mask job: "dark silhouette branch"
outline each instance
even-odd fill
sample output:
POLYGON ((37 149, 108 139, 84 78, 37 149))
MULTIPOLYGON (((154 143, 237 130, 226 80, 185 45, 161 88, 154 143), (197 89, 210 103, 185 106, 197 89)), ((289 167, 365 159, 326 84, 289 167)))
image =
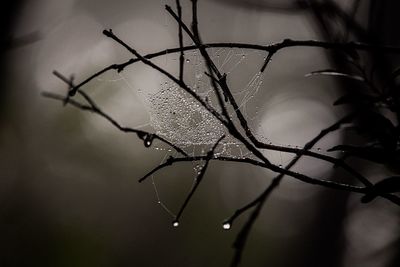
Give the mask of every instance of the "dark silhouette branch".
MULTIPOLYGON (((180 26, 179 25, 178 30, 179 46, 180 50, 179 65, 179 78, 183 83, 184 65, 184 57, 183 42, 182 27, 180 26)), ((182 8, 179 0, 176 0, 176 3, 178 14, 179 19, 182 20, 182 8)))
POLYGON ((208 167, 210 160, 213 158, 215 150, 223 138, 225 138, 225 135, 224 135, 218 139, 206 156, 205 163, 201 169, 198 173, 193 186, 182 205, 173 223, 173 225, 178 225, 181 217, 190 200, 196 191, 201 182, 208 167))
MULTIPOLYGON (((252 201, 238 210, 236 210, 234 214, 223 223, 225 224, 229 224, 229 228, 235 220, 235 219, 251 208, 255 207, 255 209, 250 216, 240 231, 233 245, 235 252, 231 266, 234 267, 238 266, 241 260, 242 254, 249 234, 264 204, 269 196, 279 185, 285 175, 284 171, 275 177, 265 191, 252 201)), ((323 138, 328 134, 338 129, 344 123, 346 123, 355 115, 351 114, 344 117, 332 125, 322 131, 305 145, 302 154, 298 154, 285 166, 285 170, 288 171, 299 161, 304 154, 312 148, 323 138)), ((394 195, 386 194, 382 194, 381 196, 386 198, 398 205, 400 205, 400 199, 394 195)), ((368 187, 361 188, 361 193, 365 193, 372 185, 366 178, 361 178, 366 182, 368 187)))
MULTIPOLYGON (((268 45, 261 45, 242 43, 233 43, 229 42, 225 43, 206 43, 201 46, 205 48, 236 48, 249 49, 270 52, 276 50, 280 50, 292 47, 312 47, 337 50, 342 51, 355 50, 377 52, 377 53, 400 54, 400 47, 376 45, 364 43, 354 42, 341 43, 310 40, 296 40, 286 39, 281 42, 268 45)), ((141 61, 139 58, 132 58, 120 64, 112 64, 93 74, 78 84, 71 88, 70 95, 73 96, 77 90, 91 81, 96 78, 111 70, 115 70, 118 72, 122 72, 126 67, 141 61)), ((196 45, 191 45, 181 48, 179 47, 166 49, 158 52, 148 54, 142 57, 149 59, 183 51, 188 51, 197 49, 196 45)))
MULTIPOLYGON (((146 142, 152 142, 153 139, 157 139, 172 147, 178 152, 185 156, 188 156, 188 154, 176 145, 172 143, 164 138, 154 133, 150 133, 145 131, 123 126, 121 125, 114 119, 100 108, 88 94, 81 90, 77 92, 87 101, 89 105, 82 104, 72 99, 69 99, 69 96, 64 96, 48 92, 44 92, 41 94, 45 97, 63 101, 65 103, 68 98, 68 104, 80 109, 90 111, 97 114, 105 119, 118 129, 123 132, 130 133, 135 133, 138 137, 146 142)), ((56 72, 54 72, 57 77, 71 86, 71 81, 70 81, 60 74, 56 72)))

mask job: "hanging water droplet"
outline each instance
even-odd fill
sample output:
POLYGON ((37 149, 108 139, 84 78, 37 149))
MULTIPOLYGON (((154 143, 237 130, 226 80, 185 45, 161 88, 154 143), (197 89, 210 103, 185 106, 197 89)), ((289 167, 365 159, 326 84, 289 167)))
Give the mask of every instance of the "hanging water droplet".
POLYGON ((223 224, 223 229, 225 230, 229 230, 231 228, 231 224, 228 222, 227 222, 223 224))
POLYGON ((172 225, 174 226, 172 227, 176 227, 175 228, 179 226, 179 222, 178 221, 174 221, 172 225))
POLYGON ((186 59, 186 62, 189 63, 190 63, 190 59, 186 59))
POLYGON ((282 168, 283 167, 282 164, 279 164, 279 168, 282 168))
POLYGON ((154 135, 152 134, 146 134, 143 139, 144 141, 144 146, 146 147, 150 147, 154 138, 154 135))

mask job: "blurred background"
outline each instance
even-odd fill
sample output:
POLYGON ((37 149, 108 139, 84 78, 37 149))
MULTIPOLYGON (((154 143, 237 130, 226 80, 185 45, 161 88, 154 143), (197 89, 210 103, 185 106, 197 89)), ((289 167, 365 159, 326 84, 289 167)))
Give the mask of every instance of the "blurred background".
MULTIPOLYGON (((229 232, 222 229, 223 220, 261 193, 275 175, 271 172, 239 164, 212 162, 200 187, 184 214, 179 227, 173 228, 171 215, 157 203, 158 199, 173 213, 177 212, 193 181, 192 165, 173 166, 162 171, 149 181, 140 184, 136 181, 158 164, 167 153, 161 145, 156 143, 147 150, 136 136, 122 133, 98 116, 41 96, 43 91, 65 94, 68 87, 51 73, 54 69, 68 76, 72 74, 77 82, 108 65, 125 61, 132 55, 101 34, 102 30, 111 28, 122 39, 144 54, 178 46, 176 24, 164 10, 165 3, 174 6, 175 2, 168 0, 135 1, 121 0, 22 0, 4 2, 1 11, 2 29, 0 112, 0 266, 229 266, 233 251, 231 246, 247 215, 237 221, 229 232)), ((392 203, 379 199, 368 205, 361 205, 358 195, 328 190, 301 183, 287 176, 266 204, 250 236, 243 258, 242 266, 399 266, 399 210, 392 203)), ((350 29, 346 39, 399 45, 399 35, 395 28, 399 4, 395 1, 305 1, 313 4, 305 8, 300 1, 202 0, 199 4, 200 31, 204 42, 237 42, 267 44, 280 41, 286 38, 330 40, 350 29), (349 15, 351 19, 343 20, 328 14, 327 2, 349 15), (358 2, 360 8, 352 15, 354 2, 358 2)), ((323 50, 311 48, 291 48, 278 53, 268 67, 262 85, 247 106, 256 119, 251 120, 253 129, 275 144, 301 146, 344 114, 347 110, 331 105, 343 92, 343 83, 331 78, 303 76, 312 71, 340 66, 340 60, 323 50)), ((143 95, 157 91, 166 78, 139 63, 126 69, 121 75, 111 72, 83 87, 106 112, 125 125, 151 130, 149 108, 143 95)), ((264 55, 253 55, 237 66, 231 80, 234 85, 249 80, 261 66, 264 55)), ((316 161, 307 160, 300 163, 297 170, 328 179, 347 179, 342 173, 316 161)), ((350 138, 345 132, 340 131, 323 140, 318 147, 323 151, 350 138)), ((168 55, 153 61, 176 73, 177 55, 168 55)), ((363 171, 377 180, 388 171, 363 164, 363 171)), ((269 153, 269 157, 278 164, 286 164, 292 155, 269 153)), ((185 22, 190 22, 190 1, 182 1, 185 22)), ((395 66, 398 58, 378 58, 382 65, 395 66)))

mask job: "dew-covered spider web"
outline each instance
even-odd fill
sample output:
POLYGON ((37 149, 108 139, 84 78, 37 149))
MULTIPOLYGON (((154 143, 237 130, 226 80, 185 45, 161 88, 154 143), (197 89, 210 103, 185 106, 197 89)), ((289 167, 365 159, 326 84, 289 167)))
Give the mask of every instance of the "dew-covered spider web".
MULTIPOLYGON (((176 84, 166 78, 159 80, 158 87, 150 90, 136 88, 125 78, 126 72, 120 74, 114 81, 121 81, 132 90, 137 92, 148 110, 149 118, 148 123, 141 124, 140 127, 150 127, 149 131, 155 133, 181 148, 190 156, 205 156, 221 136, 226 136, 217 147, 214 153, 215 157, 246 158, 252 158, 252 155, 243 144, 230 135, 226 127, 195 99, 176 84)), ((260 118, 258 108, 255 103, 259 90, 267 90, 264 82, 265 74, 259 71, 265 57, 264 52, 234 48, 208 48, 207 52, 221 73, 225 73, 232 93, 241 111, 252 128, 257 128, 260 124, 260 118)), ((199 96, 219 112, 221 111, 209 77, 204 73, 208 71, 202 56, 198 50, 185 51, 184 74, 184 82, 199 96)), ((151 175, 151 183, 154 189, 156 201, 171 217, 175 219, 177 207, 171 208, 163 198, 163 191, 157 182, 159 174, 151 175)), ((163 154, 160 164, 164 163, 169 157, 182 157, 175 150, 160 142, 155 142, 151 147, 163 154)), ((261 141, 272 144, 289 146, 301 148, 301 146, 275 143, 268 138, 268 133, 252 129, 257 138, 261 141)), ((277 165, 283 166, 288 162, 287 158, 283 157, 281 152, 268 153, 268 158, 277 165)), ((192 175, 192 186, 194 186, 198 172, 204 165, 204 161, 191 161, 192 175)), ((179 53, 165 55, 165 64, 171 64, 177 71, 179 64, 179 53)), ((235 115, 234 109, 230 108, 229 113, 236 124, 240 126, 235 115)), ((174 76, 179 76, 176 71, 174 76)))
MULTIPOLYGON (((226 156, 242 156, 231 153, 230 149, 240 147, 241 143, 230 135, 224 125, 216 118, 203 106, 199 102, 177 85, 170 81, 161 81, 159 90, 144 97, 149 108, 150 122, 156 133, 182 148, 188 150, 206 146, 212 146, 222 135, 226 136, 220 146, 224 149, 220 154, 226 156)), ((185 53, 185 73, 184 80, 194 92, 211 105, 216 110, 220 112, 221 110, 216 99, 216 95, 210 81, 210 78, 205 73, 207 69, 200 53, 196 50, 185 53)), ((258 54, 257 52, 240 49, 210 48, 208 52, 217 67, 221 73, 225 73, 229 76, 233 73, 246 61, 246 57, 250 54, 258 54)), ((238 103, 240 108, 246 115, 247 111, 246 107, 248 102, 256 95, 263 81, 263 75, 258 72, 251 78, 246 86, 234 92, 235 98, 239 99, 238 103)))
MULTIPOLYGON (((225 126, 195 99, 176 84, 168 80, 160 80, 158 91, 146 94, 142 91, 144 101, 148 109, 150 117, 150 124, 156 133, 181 148, 191 156, 205 155, 221 136, 226 135, 215 151, 215 156, 238 158, 251 157, 244 145, 229 134, 225 126)), ((217 111, 221 112, 216 96, 209 77, 204 73, 208 71, 202 56, 198 50, 185 52, 184 71, 184 81, 192 90, 217 111)), ((258 51, 229 48, 208 48, 207 51, 220 72, 226 74, 228 78, 235 75, 242 76, 241 67, 245 69, 251 60, 263 58, 258 51)), ((249 77, 245 77, 246 83, 232 91, 241 111, 249 118, 248 106, 263 84, 263 74, 257 71, 249 77)), ((156 176, 151 176, 157 202, 172 218, 176 216, 162 199, 162 193, 158 186, 156 176)), ((203 166, 205 162, 191 162, 193 170, 193 187, 198 173, 203 166)), ((179 54, 173 56, 169 55, 169 60, 178 67, 179 54)), ((161 163, 171 156, 179 156, 173 151, 168 151, 161 163)), ((234 110, 230 109, 229 113, 234 116, 234 110)), ((251 114, 251 120, 255 118, 255 114, 251 114)), ((158 149, 163 149, 161 145, 158 149)))

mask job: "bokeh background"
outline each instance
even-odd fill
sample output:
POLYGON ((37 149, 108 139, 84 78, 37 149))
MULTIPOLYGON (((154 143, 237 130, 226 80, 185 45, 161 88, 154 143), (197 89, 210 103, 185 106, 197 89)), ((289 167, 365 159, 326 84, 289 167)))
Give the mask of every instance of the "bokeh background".
MULTIPOLYGON (((112 28, 121 38, 144 54, 178 46, 177 26, 164 10, 164 4, 174 5, 174 1, 80 0, 27 0, 12 2, 2 8, 2 35, 0 111, 0 266, 228 266, 233 254, 231 246, 246 217, 239 219, 228 232, 222 230, 222 222, 238 208, 258 195, 273 177, 273 173, 240 164, 212 163, 200 188, 187 209, 178 228, 172 228, 172 217, 157 204, 157 197, 151 180, 141 184, 136 181, 162 160, 166 153, 155 144, 148 150, 136 136, 122 133, 97 116, 40 96, 43 91, 65 94, 67 86, 51 74, 54 69, 66 75, 73 74, 76 82, 110 64, 120 62, 131 57, 125 50, 102 35, 102 30, 112 28)), ((286 178, 265 206, 254 228, 244 253, 243 266, 396 266, 399 240, 398 209, 386 201, 378 200, 367 206, 359 204, 359 196, 318 188, 286 178)), ((301 146, 325 127, 331 124, 346 111, 331 104, 341 95, 341 87, 334 79, 304 77, 308 72, 332 66, 324 50, 305 48, 292 48, 277 54, 264 77, 264 83, 249 106, 259 106, 255 130, 265 132, 273 143, 301 146)), ((204 0, 199 3, 200 28, 204 42, 240 42, 266 44, 286 39, 325 39, 305 12, 290 12, 263 7, 267 1, 230 1, 204 0)), ((139 92, 156 90, 164 78, 138 63, 121 74, 110 73, 88 84, 85 89, 106 111, 123 124, 138 127, 150 121, 148 109, 139 92)), ((161 201, 176 213, 193 181, 192 165, 169 167, 154 178, 161 201)), ((312 161, 303 161, 298 168, 315 176, 328 178, 339 174, 327 165, 312 161)), ((247 80, 257 67, 257 59, 249 60, 238 66, 236 80, 247 80)), ((340 132, 324 140, 320 145, 322 151, 347 137, 340 132)), ((154 61, 170 70, 177 65, 173 55, 154 61)), ((395 42, 394 31, 386 21, 381 39, 395 42)), ((271 153, 270 157, 278 163, 288 162, 291 156, 271 153)), ((182 0, 185 21, 190 22, 190 2, 182 0)), ((385 170, 366 167, 365 171, 378 179, 385 170)), ((360 22, 368 13, 369 5, 361 7, 360 22)), ((387 11, 393 1, 383 1, 389 4, 379 12, 393 18, 387 11)), ((337 1, 346 11, 352 1, 337 1)), ((286 4, 290 1, 275 1, 275 4, 286 4)))

